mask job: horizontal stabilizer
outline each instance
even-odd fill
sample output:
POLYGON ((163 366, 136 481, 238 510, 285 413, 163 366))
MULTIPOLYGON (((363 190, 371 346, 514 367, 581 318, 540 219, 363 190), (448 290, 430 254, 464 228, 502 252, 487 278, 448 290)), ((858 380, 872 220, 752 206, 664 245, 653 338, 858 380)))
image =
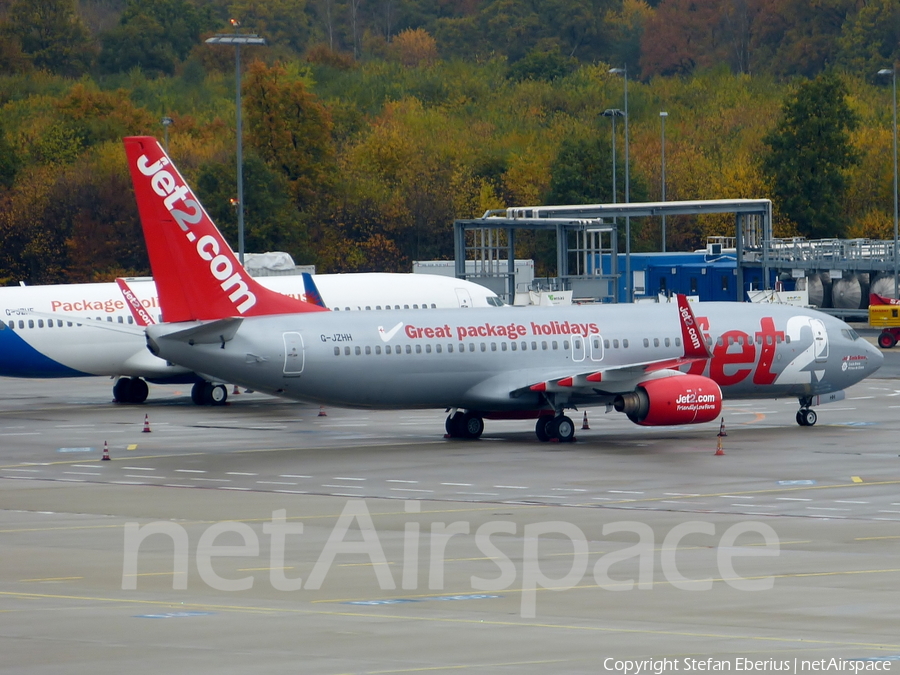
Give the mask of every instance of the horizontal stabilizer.
POLYGON ((231 340, 244 320, 238 317, 230 317, 198 325, 169 333, 159 334, 159 338, 184 342, 191 344, 223 344, 231 340))

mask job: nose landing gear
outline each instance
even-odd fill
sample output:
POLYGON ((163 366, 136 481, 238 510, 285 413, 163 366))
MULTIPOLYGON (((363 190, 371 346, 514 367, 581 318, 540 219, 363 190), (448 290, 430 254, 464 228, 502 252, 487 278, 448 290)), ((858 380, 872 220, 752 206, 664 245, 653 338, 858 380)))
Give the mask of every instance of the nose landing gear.
POLYGON ((810 408, 812 402, 810 398, 800 398, 799 401, 801 406, 800 410, 796 413, 796 420, 799 426, 814 426, 817 421, 817 413, 810 408))

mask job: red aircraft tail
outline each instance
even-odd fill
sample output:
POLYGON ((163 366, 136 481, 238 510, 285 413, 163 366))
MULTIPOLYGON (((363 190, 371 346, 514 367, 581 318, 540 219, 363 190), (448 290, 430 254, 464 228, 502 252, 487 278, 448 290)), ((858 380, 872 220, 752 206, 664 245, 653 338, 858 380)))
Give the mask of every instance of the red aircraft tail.
POLYGON ((327 311, 320 307, 268 290, 256 282, 244 269, 225 240, 156 139, 152 137, 126 137, 124 142, 150 261, 157 288, 164 322, 177 322, 320 311, 327 311))

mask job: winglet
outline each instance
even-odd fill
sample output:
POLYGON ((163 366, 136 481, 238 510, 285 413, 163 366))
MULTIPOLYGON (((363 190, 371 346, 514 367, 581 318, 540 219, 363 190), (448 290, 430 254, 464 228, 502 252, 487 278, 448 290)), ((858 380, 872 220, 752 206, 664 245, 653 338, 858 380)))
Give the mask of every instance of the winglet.
POLYGON ((151 137, 126 137, 124 142, 150 261, 157 287, 164 321, 177 322, 317 311, 325 311, 320 307, 268 290, 259 284, 246 272, 213 222, 155 138, 151 137))
POLYGON ((678 310, 681 326, 684 349, 684 359, 710 359, 712 355, 704 339, 686 296, 678 293, 677 298, 678 310))
POLYGON ((116 282, 137 325, 144 327, 155 324, 154 320, 145 309, 140 300, 123 278, 117 278, 116 282))
POLYGON ((304 272, 301 275, 303 279, 304 287, 304 295, 306 302, 316 305, 323 308, 327 307, 323 300, 321 295, 310 273, 304 272))

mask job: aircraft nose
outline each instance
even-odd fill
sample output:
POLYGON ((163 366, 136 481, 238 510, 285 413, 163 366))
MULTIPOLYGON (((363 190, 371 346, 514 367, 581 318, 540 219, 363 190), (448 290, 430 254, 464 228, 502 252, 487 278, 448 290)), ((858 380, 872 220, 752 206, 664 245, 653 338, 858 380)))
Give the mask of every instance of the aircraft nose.
POLYGON ((869 374, 876 372, 883 364, 884 360, 884 356, 880 349, 879 349, 870 343, 866 342, 868 370, 869 374))

